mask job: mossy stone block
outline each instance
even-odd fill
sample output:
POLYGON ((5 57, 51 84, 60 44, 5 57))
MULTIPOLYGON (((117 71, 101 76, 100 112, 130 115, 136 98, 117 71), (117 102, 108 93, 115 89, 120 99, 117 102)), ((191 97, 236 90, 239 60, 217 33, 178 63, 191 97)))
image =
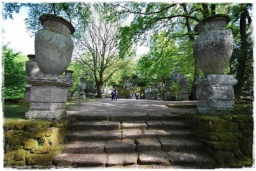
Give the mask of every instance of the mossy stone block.
POLYGON ((6 152, 4 156, 4 160, 5 162, 9 161, 14 160, 14 157, 17 151, 15 150, 13 151, 8 151, 7 154, 6 152))
POLYGON ((14 146, 15 151, 16 150, 23 149, 25 147, 21 144, 14 146))
POLYGON ((30 134, 33 135, 31 138, 37 138, 46 137, 44 136, 48 137, 51 136, 52 130, 52 128, 44 128, 42 129, 38 129, 31 132, 30 134))
POLYGON ((22 134, 14 134, 13 136, 7 139, 8 143, 8 144, 16 146, 14 145, 21 145, 23 142, 23 138, 22 134))
POLYGON ((253 130, 251 129, 242 129, 244 130, 240 130, 240 131, 244 137, 253 137, 253 130))
POLYGON ((227 121, 217 116, 197 116, 197 120, 196 125, 197 123, 197 128, 207 131, 214 132, 238 132, 238 128, 237 124, 230 122, 227 121))
POLYGON ((25 130, 30 132, 36 130, 44 128, 49 128, 53 123, 53 121, 39 120, 36 122, 30 122, 26 124, 25 129, 25 130))
POLYGON ((26 166, 26 161, 19 161, 11 160, 6 163, 4 164, 7 166, 13 166, 11 167, 18 166, 26 166))
POLYGON ((207 140, 211 141, 215 141, 228 142, 238 142, 238 133, 220 133, 204 131, 199 129, 198 128, 195 132, 197 137, 200 137, 198 138, 207 140))
POLYGON ((5 122, 3 126, 4 131, 13 130, 15 129, 15 124, 17 123, 13 122, 5 122))
POLYGON ((38 142, 36 140, 32 139, 28 139, 25 143, 24 141, 24 149, 29 150, 36 148, 38 146, 38 142))
POLYGON ((9 131, 5 131, 4 134, 4 138, 8 140, 8 139, 12 138, 12 137, 14 134, 14 130, 7 130, 9 131))
POLYGON ((253 123, 253 118, 250 114, 250 116, 244 115, 236 115, 238 116, 233 116, 233 118, 234 122, 239 123, 253 123))
POLYGON ((201 139, 201 142, 214 149, 228 151, 236 151, 240 150, 239 148, 239 144, 235 142, 226 142, 214 141, 210 141, 201 139))
POLYGON ((233 153, 231 152, 220 150, 214 150, 210 148, 206 148, 206 150, 215 160, 218 164, 223 165, 232 161, 235 157, 233 153))
POLYGON ((18 149, 15 155, 14 158, 16 161, 25 161, 26 160, 27 152, 27 151, 23 149, 19 149, 19 151, 18 149))
POLYGON ((253 138, 251 137, 252 138, 247 138, 242 140, 241 139, 239 143, 240 147, 240 148, 243 154, 247 156, 252 156, 253 152, 253 138))
POLYGON ((38 154, 46 154, 50 152, 51 152, 52 148, 52 146, 39 146, 39 147, 35 149, 35 153, 38 154))
POLYGON ((64 118, 63 118, 59 120, 55 122, 54 121, 53 127, 62 128, 67 128, 69 126, 70 122, 70 121, 64 118))
POLYGON ((19 130, 23 130, 25 127, 27 123, 28 122, 21 121, 19 122, 15 125, 15 128, 19 130))
POLYGON ((253 130, 253 123, 240 123, 242 122, 238 123, 239 128, 240 130, 243 129, 249 129, 253 130))
POLYGON ((55 151, 50 152, 52 153, 42 154, 34 154, 29 156, 27 160, 28 165, 33 165, 44 166, 48 166, 52 165, 52 161, 53 159, 57 154, 57 152, 55 151))

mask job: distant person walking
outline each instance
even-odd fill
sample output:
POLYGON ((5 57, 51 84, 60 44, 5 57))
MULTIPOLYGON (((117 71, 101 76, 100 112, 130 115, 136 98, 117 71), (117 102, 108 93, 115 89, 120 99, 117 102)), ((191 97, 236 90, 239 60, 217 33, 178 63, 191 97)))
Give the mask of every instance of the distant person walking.
POLYGON ((118 92, 115 88, 114 93, 114 100, 117 100, 118 92))
POLYGON ((114 100, 115 92, 114 91, 116 90, 112 89, 111 92, 111 99, 114 100))
POLYGON ((140 99, 140 93, 138 92, 136 92, 135 97, 136 95, 136 100, 139 99, 140 99))

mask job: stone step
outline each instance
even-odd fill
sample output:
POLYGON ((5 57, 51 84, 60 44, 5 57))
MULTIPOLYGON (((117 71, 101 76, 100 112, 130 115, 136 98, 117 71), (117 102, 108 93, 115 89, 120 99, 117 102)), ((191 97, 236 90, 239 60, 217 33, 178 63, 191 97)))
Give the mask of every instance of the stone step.
POLYGON ((197 152, 193 151, 195 152, 167 152, 167 156, 170 161, 173 165, 179 165, 194 166, 198 168, 210 168, 214 165, 215 161, 205 153, 203 152, 197 152))
POLYGON ((152 150, 167 151, 165 152, 174 151, 178 152, 187 151, 185 152, 200 151, 202 148, 202 144, 198 141, 194 139, 184 138, 164 138, 160 137, 162 138, 147 138, 127 139, 121 140, 99 141, 101 140, 95 141, 91 141, 87 140, 81 141, 71 141, 65 144, 63 149, 63 153, 78 153, 80 154, 85 153, 83 154, 90 153, 129 153, 137 151, 140 152, 152 150))
POLYGON ((53 159, 53 164, 58 167, 85 167, 83 166, 90 167, 101 166, 105 166, 107 159, 107 155, 105 154, 76 154, 68 153, 64 153, 57 156, 53 159))
POLYGON ((195 139, 194 140, 195 135, 193 131, 187 128, 187 126, 183 121, 183 116, 180 114, 165 113, 161 114, 155 112, 153 113, 142 113, 120 114, 73 114, 69 130, 66 137, 66 142, 63 149, 62 154, 55 157, 53 161, 54 165, 61 167, 70 167, 74 168, 83 167, 103 168, 108 167, 138 166, 152 166, 154 165, 166 167, 175 167, 180 166, 183 168, 198 168, 198 165, 207 167, 213 165, 214 160, 206 154, 202 152, 203 147, 201 143, 195 139))
POLYGON ((157 150, 150 150, 148 151, 128 153, 116 153, 106 154, 108 153, 100 154, 78 154, 64 153, 57 156, 53 159, 53 165, 60 167, 93 167, 102 166, 104 167, 118 165, 118 166, 138 164, 143 165, 152 165, 171 166, 171 165, 175 166, 179 165, 185 168, 191 167, 192 168, 201 168, 199 167, 210 168, 214 165, 214 160, 204 153, 200 152, 195 152, 191 153, 187 152, 165 152, 157 150))
POLYGON ((193 137, 195 136, 193 132, 193 131, 186 129, 165 129, 161 130, 157 129, 143 129, 145 130, 137 129, 122 129, 117 130, 85 130, 81 131, 73 130, 68 132, 66 136, 66 140, 69 141, 74 141, 79 140, 77 141, 88 140, 88 141, 93 140, 97 141, 100 140, 115 140, 128 139, 149 138, 153 138, 168 137, 172 138, 173 137, 193 137))
POLYGON ((139 121, 158 120, 170 120, 175 121, 182 120, 185 118, 180 114, 170 114, 166 113, 160 114, 156 112, 154 113, 146 113, 142 114, 140 113, 124 114, 126 113, 118 114, 76 114, 72 114, 72 117, 78 119, 76 120, 85 121, 117 121, 121 122, 130 121, 139 121))
POLYGON ((91 140, 95 141, 104 140, 104 141, 109 140, 121 140, 121 131, 119 130, 111 130, 107 131, 99 130, 93 130, 79 131, 73 130, 75 131, 69 131, 66 136, 66 140, 69 142, 70 141, 91 141, 91 140))
POLYGON ((70 128, 72 130, 92 130, 90 129, 97 130, 117 130, 121 128, 124 129, 180 129, 187 128, 187 126, 184 122, 178 121, 165 121, 157 120, 159 121, 154 121, 150 120, 152 121, 127 121, 123 122, 115 121, 78 121, 71 123, 70 128))
POLYGON ((104 153, 106 147, 107 141, 73 141, 66 143, 64 146, 62 153, 75 153, 80 154, 97 153, 104 153))
POLYGON ((184 152, 201 150, 203 146, 200 142, 192 138, 159 138, 159 141, 161 145, 163 151, 169 151, 184 152))

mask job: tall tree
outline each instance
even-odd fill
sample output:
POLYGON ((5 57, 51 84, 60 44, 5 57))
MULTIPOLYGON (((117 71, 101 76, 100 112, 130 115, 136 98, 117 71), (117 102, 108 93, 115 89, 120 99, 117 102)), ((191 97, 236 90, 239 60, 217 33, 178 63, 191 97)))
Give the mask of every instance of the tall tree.
POLYGON ((240 14, 236 16, 239 16, 240 22, 239 27, 240 25, 240 41, 241 45, 239 46, 240 52, 237 59, 237 64, 236 77, 238 81, 238 82, 235 86, 235 92, 236 98, 240 98, 244 86, 246 81, 248 80, 248 77, 252 77, 252 67, 250 67, 250 65, 252 66, 252 42, 248 42, 248 36, 247 32, 250 25, 251 25, 252 19, 249 13, 249 10, 252 6, 252 4, 241 4, 238 6, 234 7, 234 16, 236 12, 240 14))
POLYGON ((96 4, 91 7, 91 14, 88 20, 88 25, 85 31, 81 33, 79 39, 76 39, 76 49, 75 47, 77 58, 81 65, 85 65, 88 69, 92 76, 96 85, 97 91, 97 96, 101 98, 101 91, 103 84, 107 82, 115 72, 121 69, 126 67, 130 62, 127 55, 122 59, 119 57, 118 40, 116 36, 118 33, 118 27, 120 23, 113 21, 109 20, 106 15, 106 8, 105 4, 96 4))

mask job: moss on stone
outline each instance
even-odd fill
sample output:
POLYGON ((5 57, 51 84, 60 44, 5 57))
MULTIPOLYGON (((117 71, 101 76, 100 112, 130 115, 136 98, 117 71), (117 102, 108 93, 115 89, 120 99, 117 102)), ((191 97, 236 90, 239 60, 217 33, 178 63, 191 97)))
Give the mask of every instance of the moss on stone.
POLYGON ((44 128, 49 128, 53 121, 45 120, 40 120, 36 122, 32 120, 33 121, 28 122, 25 127, 25 130, 30 132, 36 130, 44 128))
POLYGON ((235 115, 237 116, 233 116, 233 118, 234 122, 241 123, 253 123, 253 117, 250 115, 235 115))
POLYGON ((59 120, 55 122, 54 121, 53 127, 62 128, 67 128, 68 127, 70 123, 68 119, 64 118, 63 118, 59 120))
POLYGON ((250 157, 246 157, 246 156, 240 159, 235 159, 230 162, 229 167, 232 168, 242 168, 246 169, 246 167, 252 167, 253 165, 253 159, 250 157))
POLYGON ((38 142, 36 140, 32 139, 28 139, 25 143, 24 141, 24 149, 29 150, 36 148, 38 146, 38 142))
POLYGON ((27 151, 23 149, 19 149, 19 151, 18 149, 15 155, 14 158, 16 161, 25 161, 26 160, 27 152, 27 151))
POLYGON ((15 166, 36 165, 46 166, 50 165, 54 156, 60 153, 63 146, 64 141, 67 130, 66 129, 69 125, 69 120, 65 119, 62 119, 58 121, 40 120, 18 120, 5 122, 4 126, 5 128, 4 136, 5 140, 4 148, 6 153, 4 157, 5 166, 15 166), (44 145, 43 140, 46 141, 44 145))
POLYGON ((34 165, 43 166, 47 166, 52 165, 52 161, 53 157, 57 155, 57 151, 56 150, 52 150, 51 153, 43 154, 34 154, 30 156, 27 160, 28 165, 34 165))
POLYGON ((237 135, 238 137, 238 133, 218 133, 205 131, 197 129, 196 132, 195 130, 197 136, 200 138, 206 139, 207 140, 214 141, 231 142, 238 142, 237 135))
POLYGON ((7 140, 8 144, 15 146, 16 145, 21 145, 23 141, 23 137, 22 134, 14 134, 13 136, 8 138, 7 140))
POLYGON ((234 142, 226 142, 214 141, 210 141, 201 139, 201 143, 202 142, 208 146, 214 149, 228 151, 239 151, 239 147, 238 143, 234 142))
POLYGON ((24 146, 20 144, 19 145, 15 145, 14 148, 16 150, 23 149, 24 146))
POLYGON ((4 133, 4 137, 5 139, 9 139, 12 138, 13 134, 14 134, 14 130, 9 130, 5 132, 4 133))
POLYGON ((52 130, 52 128, 42 128, 44 129, 39 129, 35 130, 30 133, 32 135, 29 137, 40 138, 46 136, 47 137, 51 136, 52 130))
POLYGON ((206 148, 206 150, 210 155, 211 153, 211 155, 219 165, 223 165, 227 163, 228 163, 233 160, 235 156, 234 155, 232 152, 228 152, 223 150, 215 150, 210 148, 206 148))
POLYGON ((38 154, 46 154, 50 152, 51 152, 52 148, 52 146, 39 146, 35 149, 35 153, 38 154))
POLYGON ((241 139, 239 143, 240 147, 240 148, 243 154, 247 156, 252 156, 253 152, 252 154, 253 150, 253 139, 251 136, 250 138, 246 138, 242 140, 241 139))
POLYGON ((19 130, 23 130, 27 123, 28 122, 22 121, 17 123, 16 122, 15 128, 19 130))
POLYGON ((243 129, 248 129, 253 130, 253 123, 243 122, 245 123, 238 123, 239 128, 240 130, 243 129))
POLYGON ((26 162, 24 161, 19 161, 11 160, 6 163, 4 164, 7 166, 25 166, 26 164, 26 162))
POLYGON ((4 158, 5 163, 6 162, 12 160, 14 160, 14 157, 16 153, 16 149, 15 151, 8 151, 6 154, 5 152, 4 158))
POLYGON ((3 127, 5 131, 12 130, 15 128, 15 122, 7 121, 9 122, 5 122, 3 127))
POLYGON ((237 124, 230 122, 227 121, 217 116, 196 116, 196 122, 197 128, 207 131, 216 132, 238 132, 238 128, 237 124))
POLYGON ((253 135, 253 130, 251 129, 244 129, 239 131, 245 136, 249 136, 252 137, 253 135))

